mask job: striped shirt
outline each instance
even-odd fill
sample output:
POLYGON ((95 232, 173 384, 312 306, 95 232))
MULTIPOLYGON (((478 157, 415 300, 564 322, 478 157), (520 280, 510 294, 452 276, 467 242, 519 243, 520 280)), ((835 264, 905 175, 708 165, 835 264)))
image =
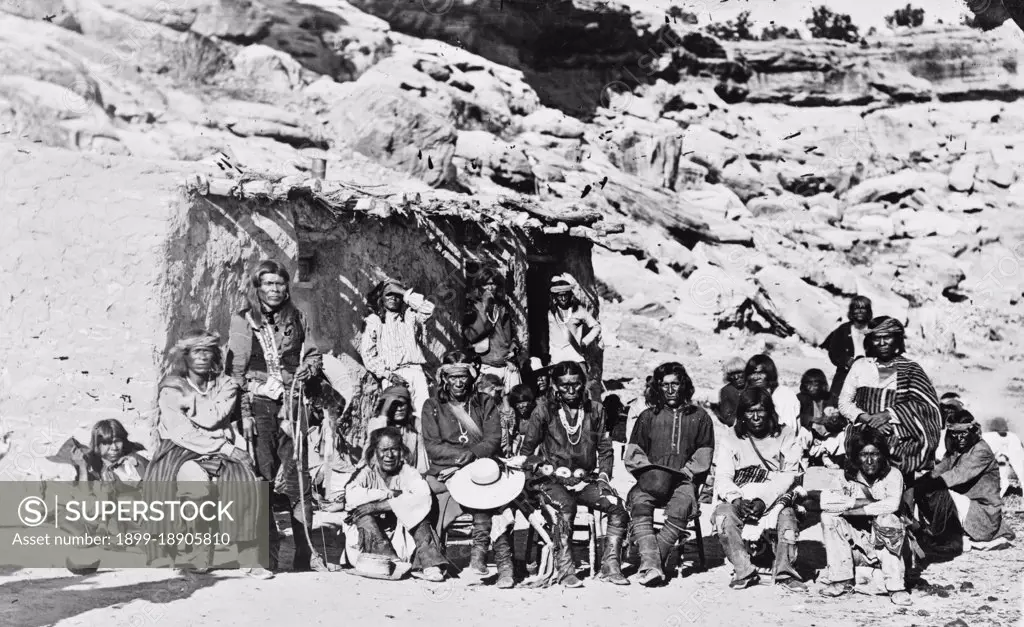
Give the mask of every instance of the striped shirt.
POLYGON ((369 315, 366 319, 366 325, 361 341, 360 354, 365 368, 380 379, 385 379, 390 374, 403 367, 413 365, 424 365, 426 361, 421 344, 423 325, 433 314, 436 305, 410 290, 405 295, 405 302, 408 306, 404 314, 386 311, 384 321, 376 314, 369 315))

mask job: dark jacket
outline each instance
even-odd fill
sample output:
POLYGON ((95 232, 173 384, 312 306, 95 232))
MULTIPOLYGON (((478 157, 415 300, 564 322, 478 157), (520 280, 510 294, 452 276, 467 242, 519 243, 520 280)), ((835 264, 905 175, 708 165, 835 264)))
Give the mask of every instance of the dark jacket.
POLYGON ((719 395, 719 416, 722 423, 731 427, 735 424, 738 405, 741 390, 730 383, 726 383, 720 390, 719 395))
POLYGON ((836 368, 830 388, 830 395, 833 400, 837 399, 849 370, 849 361, 856 355, 851 332, 852 323, 847 321, 836 328, 825 340, 821 345, 828 353, 830 361, 836 368))
POLYGON ((443 469, 453 467, 457 459, 467 451, 472 451, 477 458, 489 458, 499 454, 501 446, 501 428, 500 409, 492 397, 477 392, 470 396, 468 410, 470 416, 482 432, 482 439, 470 437, 466 444, 459 442, 461 431, 459 421, 447 403, 441 403, 436 397, 432 397, 425 402, 422 414, 422 436, 429 462, 427 474, 436 476, 443 469))
POLYGON ((590 400, 584 400, 581 432, 576 435, 580 438, 575 445, 570 443, 568 434, 560 422, 558 413, 560 404, 551 397, 539 402, 525 428, 525 436, 520 450, 528 455, 538 448, 537 455, 557 467, 565 467, 571 470, 580 469, 589 472, 597 471, 612 476, 614 452, 611 438, 607 428, 604 410, 601 404, 590 400))
MULTIPOLYGON (((506 358, 511 348, 517 344, 510 307, 503 303, 493 303, 489 312, 483 310, 481 301, 467 303, 467 308, 463 321, 463 335, 468 345, 467 349, 472 353, 478 354, 483 364, 494 367, 504 367, 507 362, 506 358), (476 353, 474 345, 484 340, 488 340, 488 350, 483 353, 476 353), (493 322, 489 319, 488 314, 494 315, 497 311, 497 319, 493 322)), ((522 356, 518 353, 514 360, 519 366, 519 361, 522 356)))

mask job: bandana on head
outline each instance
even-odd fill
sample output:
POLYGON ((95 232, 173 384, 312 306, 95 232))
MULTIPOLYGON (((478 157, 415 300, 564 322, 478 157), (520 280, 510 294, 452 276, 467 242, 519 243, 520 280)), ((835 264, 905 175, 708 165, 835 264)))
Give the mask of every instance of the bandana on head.
POLYGON ((551 279, 550 288, 550 292, 555 294, 572 292, 573 288, 573 282, 571 276, 567 274, 557 275, 551 279))
POLYGON ((476 379, 476 369, 472 364, 466 363, 456 363, 454 364, 445 364, 440 367, 439 372, 442 377, 446 377, 454 375, 468 375, 472 378, 476 379))
POLYGON ((385 405, 389 401, 393 402, 399 400, 405 401, 407 404, 411 403, 411 394, 408 388, 404 386, 393 385, 383 391, 381 397, 385 401, 385 405))
POLYGON ((897 320, 891 317, 886 316, 875 325, 870 327, 865 335, 869 337, 880 335, 896 335, 905 336, 905 330, 903 325, 897 320))
POLYGON ((978 429, 979 425, 975 422, 970 422, 951 423, 947 424, 947 429, 951 431, 969 431, 978 429))
POLYGON ((383 295, 386 296, 391 294, 404 295, 406 290, 402 284, 396 281, 389 281, 385 286, 383 290, 383 295))
POLYGON ((218 349, 220 342, 220 335, 207 332, 201 335, 191 336, 183 338, 176 343, 175 348, 180 351, 185 352, 197 349, 218 349))

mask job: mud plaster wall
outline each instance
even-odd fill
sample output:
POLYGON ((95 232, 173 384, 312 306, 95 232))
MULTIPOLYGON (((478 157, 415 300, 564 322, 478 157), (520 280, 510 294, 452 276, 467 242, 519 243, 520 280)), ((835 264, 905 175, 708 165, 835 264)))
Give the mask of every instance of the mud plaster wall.
POLYGON ((426 326, 429 365, 436 365, 445 352, 462 347, 461 322, 467 287, 467 269, 482 263, 500 266, 510 275, 511 298, 521 323, 519 327, 525 342, 525 246, 522 234, 511 231, 487 233, 478 225, 454 219, 424 219, 418 216, 395 216, 385 219, 353 213, 344 214, 339 218, 313 204, 299 200, 295 204, 300 255, 315 254, 315 265, 309 283, 297 288, 315 323, 319 341, 326 349, 357 359, 365 318, 369 313, 365 296, 385 274, 398 279, 435 304, 435 314, 426 326))
POLYGON ((158 374, 157 366, 166 336, 165 279, 166 241, 184 221, 188 206, 177 185, 185 175, 173 164, 140 164, 114 158, 60 151, 29 143, 21 153, 15 144, 0 145, 0 225, 4 238, 0 256, 0 434, 12 432, 11 450, 0 462, 0 480, 52 475, 56 467, 43 459, 70 437, 86 438, 97 419, 121 419, 133 437, 144 440, 149 432, 150 403, 158 374), (111 186, 112 179, 131 184, 111 186))

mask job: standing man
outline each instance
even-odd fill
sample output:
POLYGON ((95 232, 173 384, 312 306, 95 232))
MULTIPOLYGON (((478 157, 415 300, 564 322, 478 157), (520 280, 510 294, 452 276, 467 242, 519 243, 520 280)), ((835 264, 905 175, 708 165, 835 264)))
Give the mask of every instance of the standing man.
POLYGON ((834 404, 836 403, 846 377, 854 361, 859 357, 865 356, 866 350, 864 345, 868 324, 873 317, 871 300, 867 297, 857 295, 850 301, 848 313, 848 321, 840 325, 826 338, 821 347, 827 350, 831 362, 836 368, 829 391, 834 404))
POLYGON ((638 571, 641 585, 654 585, 666 578, 662 567, 667 557, 685 531, 686 523, 698 513, 698 490, 705 480, 710 469, 714 450, 714 427, 710 416, 702 409, 692 404, 694 386, 684 367, 675 361, 657 366, 647 392, 648 407, 638 417, 624 455, 624 465, 637 479, 637 484, 627 495, 634 534, 642 560, 638 571), (666 519, 660 532, 654 533, 654 509, 664 507, 666 519))
POLYGON ((498 535, 492 534, 495 511, 469 510, 460 506, 451 496, 445 483, 456 471, 478 459, 492 458, 500 453, 501 439, 501 422, 499 406, 491 396, 473 392, 477 374, 476 367, 462 351, 452 351, 443 358, 439 373, 439 383, 436 395, 428 400, 424 407, 422 436, 426 446, 429 462, 426 478, 438 501, 438 529, 442 530, 465 511, 473 515, 472 545, 470 570, 479 575, 488 575, 486 556, 492 537, 495 560, 498 572, 497 586, 504 589, 513 587, 511 531, 506 526, 498 535))
MULTIPOLYGON (((271 484, 273 490, 289 499, 291 510, 291 524, 295 541, 294 569, 326 572, 330 569, 313 547, 310 537, 312 525, 312 492, 307 455, 296 453, 296 433, 304 439, 307 427, 303 411, 293 411, 300 400, 293 393, 294 383, 303 384, 321 371, 321 355, 310 335, 306 315, 290 300, 290 275, 282 264, 268 260, 260 263, 252 275, 251 284, 255 293, 248 304, 231 318, 228 350, 227 372, 241 388, 241 413, 244 435, 252 444, 258 476, 271 484)), ((280 538, 271 516, 270 557, 271 570, 276 569, 280 538)))
MULTIPOLYGON (((424 368, 426 361, 424 350, 424 325, 434 313, 435 305, 394 279, 384 279, 370 293, 367 299, 371 312, 366 318, 360 349, 360 354, 364 367, 378 379, 383 390, 395 384, 409 388, 415 420, 415 429, 422 432, 422 412, 424 404, 429 396, 429 388, 424 368)), ((417 455, 426 453, 422 449, 417 455)))
POLYGON ((507 304, 503 291, 504 278, 499 271, 493 268, 485 268, 480 275, 478 289, 468 302, 463 324, 463 337, 481 361, 481 375, 493 374, 502 381, 503 389, 506 394, 522 382, 519 360, 521 349, 516 337, 511 308, 507 304))
POLYGON ((601 327, 595 317, 583 306, 577 293, 579 285, 572 275, 565 273, 553 277, 550 284, 551 303, 548 315, 549 330, 548 337, 548 363, 553 365, 563 362, 572 362, 582 365, 587 378, 587 386, 592 400, 600 400, 602 385, 592 364, 587 363, 587 354, 590 347, 597 345, 601 336, 601 327))
POLYGON ((585 376, 581 364, 569 361, 556 364, 551 370, 553 393, 540 399, 527 425, 521 451, 532 453, 539 446, 538 454, 530 458, 529 465, 536 468, 551 465, 553 473, 536 483, 536 487, 553 502, 561 519, 555 526, 560 537, 556 545, 555 566, 559 580, 567 587, 581 587, 582 583, 577 579, 571 551, 571 534, 578 503, 591 509, 604 512, 608 517, 607 536, 599 579, 619 585, 629 585, 628 580, 621 574, 620 555, 629 515, 609 482, 613 467, 614 448, 607 428, 603 406, 598 402, 586 399, 584 394, 585 376))

